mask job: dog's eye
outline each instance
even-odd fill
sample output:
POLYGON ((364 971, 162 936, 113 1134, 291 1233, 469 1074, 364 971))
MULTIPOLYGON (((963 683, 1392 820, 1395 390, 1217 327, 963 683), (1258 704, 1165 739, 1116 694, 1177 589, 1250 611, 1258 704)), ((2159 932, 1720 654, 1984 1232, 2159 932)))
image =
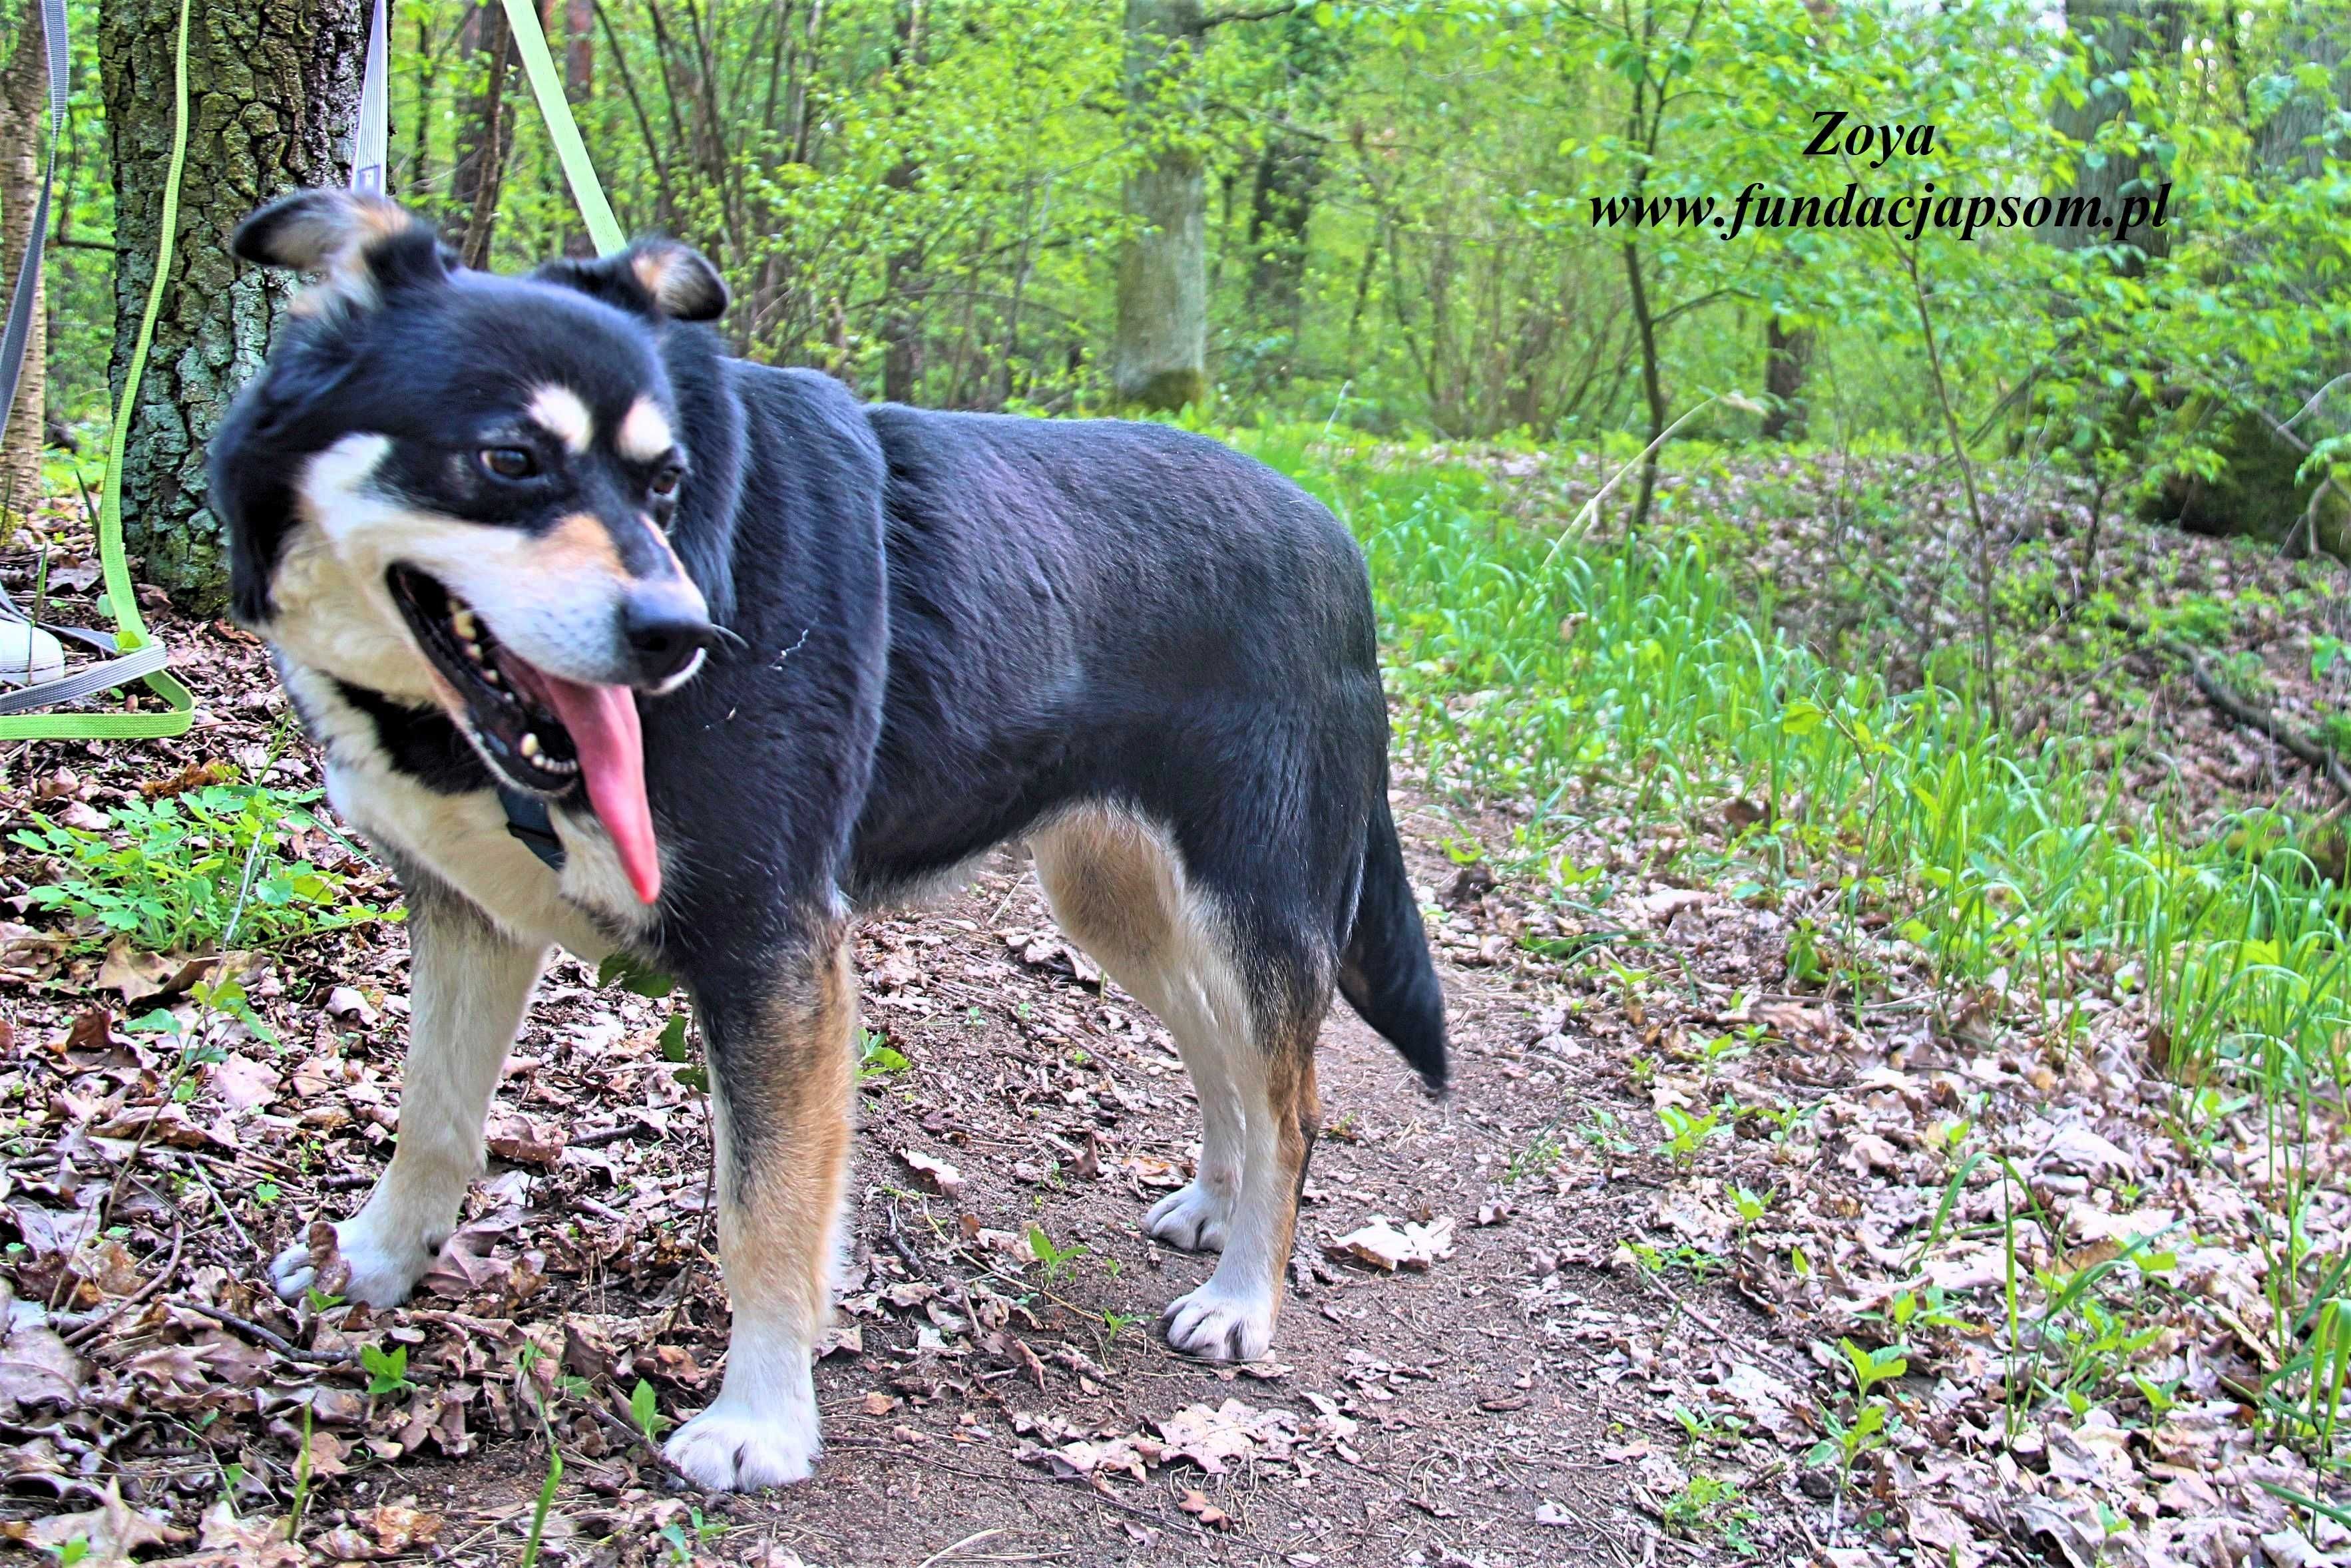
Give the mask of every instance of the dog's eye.
POLYGON ((535 455, 526 448, 506 446, 485 448, 480 455, 480 459, 485 467, 499 477, 513 480, 524 479, 533 476, 539 470, 535 455))
POLYGON ((675 497, 682 480, 682 469, 674 464, 663 467, 653 476, 648 486, 649 493, 656 498, 666 500, 675 497))

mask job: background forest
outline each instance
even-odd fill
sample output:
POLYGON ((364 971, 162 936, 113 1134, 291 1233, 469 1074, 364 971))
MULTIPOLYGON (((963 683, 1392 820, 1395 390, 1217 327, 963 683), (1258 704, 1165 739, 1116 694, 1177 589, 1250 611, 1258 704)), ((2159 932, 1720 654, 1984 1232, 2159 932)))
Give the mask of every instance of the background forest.
MULTIPOLYGON (((462 1563, 947 1562, 975 1544, 1043 1560, 1295 1562, 2326 1565, 2351 1552, 2351 0, 1617 0, 1364 5, 1124 0, 544 0, 561 82, 622 223, 702 246, 735 290, 724 328, 747 355, 823 369, 869 398, 1049 417, 1123 413, 1195 424, 1296 478, 1354 530, 1369 566, 1396 742, 1395 806, 1462 1065, 1444 1104, 1412 1100, 1383 1046, 1340 1019, 1322 1046, 1326 1122, 1275 1367, 1222 1381, 1146 1337, 1169 1255, 1137 1237, 1135 1201, 1181 1181, 1193 1145, 1163 1033, 1061 938, 1008 858, 946 912, 866 925, 857 1241, 819 1389, 835 1442, 817 1486, 756 1501, 682 1499, 650 1456, 661 1428, 705 1399, 726 1309, 701 1254, 706 1108, 678 1001, 559 960, 490 1123, 495 1166, 417 1307, 376 1314, 258 1290, 257 1260, 347 1204, 385 1155, 408 998, 398 886, 324 804, 320 769, 255 637, 227 623, 203 448, 292 294, 225 253, 235 223, 285 188, 348 179, 365 20, 356 0, 190 6, 191 160, 152 361, 122 434, 125 520, 147 608, 197 703, 187 734, 153 744, 0 743, 0 1428, 28 1455, 0 1480, 0 1534, 107 1563, 196 1537, 206 1563, 446 1557, 462 1563), (1917 220, 1807 225, 1842 197, 1917 220)), ((53 625, 105 624, 90 504, 159 234, 178 0, 75 0, 72 99, 47 273, 45 363, 0 455, 0 587, 53 625)), ((513 270, 588 246, 498 4, 395 0, 389 183, 474 265, 513 270)), ((26 0, 0 0, 0 269, 16 266, 43 147, 26 0)))
MULTIPOLYGON (((1382 434, 1589 441, 1655 434, 1717 392, 1683 434, 1943 444, 1954 418, 1970 451, 2029 457, 2092 482, 2103 500, 2279 534, 2303 515, 2351 418, 2327 389, 2345 361, 2343 117, 2351 75, 2333 0, 2224 5, 2163 0, 1946 5, 1677 3, 1249 6, 883 0, 549 0, 545 19, 601 172, 626 225, 673 232, 708 250, 737 289, 728 328, 746 353, 823 367, 868 394, 950 407, 1067 412, 1192 402, 1221 423, 1304 416, 1382 434), (1597 221, 1598 200, 1838 193, 1850 180, 1865 192, 2127 195, 2169 186, 2166 226, 2124 236, 2077 227, 1952 232, 1647 225, 1597 221), (1930 151, 1806 156, 1823 110, 1864 126, 1934 127, 1930 151)), ((585 243, 495 5, 401 0, 392 6, 392 191, 433 214, 470 262, 514 267, 585 243)), ((52 407, 70 420, 101 413, 113 298, 110 147, 157 147, 165 94, 124 88, 110 126, 96 63, 108 35, 93 5, 80 9, 76 109, 52 296, 52 407)), ((2308 519, 2331 546, 2342 525, 2325 505, 2308 519)))

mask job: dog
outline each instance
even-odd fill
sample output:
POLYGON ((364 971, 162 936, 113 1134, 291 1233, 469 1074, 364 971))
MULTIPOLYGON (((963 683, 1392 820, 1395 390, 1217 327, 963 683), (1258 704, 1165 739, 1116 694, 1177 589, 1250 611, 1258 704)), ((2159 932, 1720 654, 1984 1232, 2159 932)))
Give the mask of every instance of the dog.
MULTIPOLYGON (((1445 1009, 1388 805, 1388 728, 1365 567, 1350 533, 1289 480, 1208 439, 1146 423, 1045 421, 862 404, 829 376, 729 358, 714 329, 728 293, 705 256, 668 239, 514 277, 467 269, 404 208, 368 195, 306 190, 259 209, 235 234, 238 257, 315 277, 210 446, 212 505, 227 526, 234 616, 270 643, 283 683, 324 758, 329 799, 395 869, 409 907, 413 1022, 395 1153, 368 1199, 334 1229, 353 1299, 384 1306, 403 1300, 455 1225, 503 1060, 553 946, 593 961, 618 951, 674 976, 690 995, 708 1044, 719 1254, 734 1317, 719 1396, 667 1440, 668 1461, 709 1489, 752 1489, 806 1478, 820 1448, 810 1351, 828 1314, 851 1155, 856 998, 849 946, 856 912, 925 896, 999 844, 1024 840, 1061 928, 1169 1028, 1194 1083, 1204 1128, 1196 1179, 1148 1210, 1149 1235, 1222 1259, 1161 1321, 1173 1349, 1215 1361, 1258 1359, 1270 1348, 1319 1109, 1313 1049, 1334 988, 1438 1092, 1447 1076, 1445 1009)), ((314 1277, 311 1249, 297 1244, 271 1265, 277 1291, 297 1300, 314 1277)))

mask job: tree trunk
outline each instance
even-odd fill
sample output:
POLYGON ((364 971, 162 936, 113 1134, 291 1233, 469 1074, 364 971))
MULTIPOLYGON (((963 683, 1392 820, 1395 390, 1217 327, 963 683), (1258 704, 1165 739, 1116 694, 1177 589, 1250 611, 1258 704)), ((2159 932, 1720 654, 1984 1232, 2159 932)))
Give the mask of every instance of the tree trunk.
POLYGON ((1248 235, 1251 262, 1246 300, 1252 319, 1268 328, 1280 345, 1259 366, 1259 378, 1267 386, 1285 384, 1296 372, 1302 328, 1307 234, 1321 173, 1319 149, 1312 141, 1278 130, 1270 136, 1258 164, 1248 235))
MULTIPOLYGON (((912 244, 890 252, 884 263, 883 398, 893 402, 912 402, 923 369, 921 299, 924 290, 920 246, 912 244)), ((922 65, 924 40, 924 0, 908 0, 900 14, 896 47, 893 50, 892 73, 904 78, 918 74, 922 65)), ((921 171, 918 162, 910 155, 898 161, 883 175, 884 187, 900 195, 914 190, 921 171)))
POLYGON ((1283 385, 1301 371, 1309 230, 1322 173, 1322 140, 1310 133, 1310 128, 1324 120, 1348 58, 1341 30, 1322 26, 1310 15, 1296 12, 1280 19, 1280 56, 1287 83, 1287 94, 1258 162, 1248 234, 1250 266, 1245 302, 1253 329, 1267 340, 1255 368, 1258 383, 1269 387, 1283 385))
MULTIPOLYGON (((198 612, 214 612, 225 601, 225 557, 219 522, 205 507, 204 448, 233 393, 262 363, 272 327, 296 287, 282 274, 239 267, 226 246, 233 227, 259 204, 295 186, 346 183, 364 57, 365 29, 360 0, 290 0, 266 7, 195 3, 190 9, 188 137, 174 253, 136 407, 131 411, 122 484, 128 548, 144 557, 145 576, 198 612)), ((115 337, 109 371, 118 398, 153 274, 172 125, 177 0, 115 0, 100 9, 99 44, 116 210, 115 337)))
POLYGON ((1787 329, 1775 314, 1767 324, 1766 392, 1770 400, 1760 434, 1766 440, 1802 440, 1806 433, 1808 408, 1802 393, 1815 340, 1811 328, 1787 329))
POLYGON ((1134 231, 1123 248, 1118 275, 1112 374, 1114 392, 1121 400, 1147 409, 1172 410, 1206 400, 1207 280, 1206 276, 1207 200, 1204 162, 1181 98, 1206 26, 1200 0, 1126 0, 1125 23, 1127 43, 1126 91, 1132 132, 1146 143, 1143 161, 1126 181, 1123 209, 1134 231))
POLYGON ((567 97, 575 103, 585 101, 592 95, 594 77, 593 22, 594 18, 593 0, 565 0, 564 9, 566 46, 565 72, 567 97))
MULTIPOLYGON (((2129 112, 2128 92, 2105 78, 2137 65, 2178 58, 2184 40, 2186 18, 2180 0, 2064 0, 2066 26, 2090 51, 2092 82, 2083 102, 2077 106, 2059 98, 2051 110, 2051 128, 2072 141, 2089 145, 2105 124, 2129 112)), ((2043 236, 2060 248, 2075 249, 2113 243, 2126 186, 2160 184, 2162 174, 2153 162, 2109 156, 2096 169, 2079 163, 2071 190, 2051 195, 2095 198, 2104 217, 2100 225, 2043 226, 2043 236)), ((2168 254, 2169 229, 2135 225, 2118 237, 2153 257, 2168 254)), ((2122 269, 2134 275, 2140 269, 2135 262, 2122 269)))
POLYGON ((2333 100, 2300 89, 2255 130, 2253 150, 2256 179, 2292 182, 2319 176, 2326 157, 2351 155, 2343 137, 2321 137, 2338 105, 2351 104, 2351 15, 2343 10, 2340 0, 2300 0, 2291 7, 2281 32, 2278 68, 2289 69, 2304 61, 2326 69, 2333 82, 2333 100))
POLYGON ((392 192, 412 201, 433 185, 430 129, 437 117, 435 97, 438 64, 430 16, 418 16, 414 46, 413 107, 411 152, 404 179, 392 192))
MULTIPOLYGON (((40 141, 47 119, 44 37, 36 0, 26 0, 11 39, 0 39, 0 50, 10 49, 0 70, 0 317, 5 317, 30 238, 40 172, 40 141)), ((46 378, 46 286, 38 281, 30 303, 30 329, 14 408, 6 413, 5 442, 0 442, 0 536, 11 516, 27 516, 40 497, 46 378)))
POLYGON ((485 270, 490 264, 507 152, 505 95, 513 56, 511 32, 500 0, 486 0, 468 19, 468 30, 486 73, 480 91, 471 96, 461 110, 456 162, 453 168, 451 191, 458 228, 460 257, 466 267, 485 270))
POLYGON ((1628 243, 1622 247, 1627 276, 1629 298, 1641 359, 1642 383, 1648 416, 1645 452, 1631 531, 1636 534, 1644 529, 1650 518, 1659 464, 1661 439, 1667 428, 1668 407, 1663 389, 1654 315, 1647 297, 1637 245, 1628 243))

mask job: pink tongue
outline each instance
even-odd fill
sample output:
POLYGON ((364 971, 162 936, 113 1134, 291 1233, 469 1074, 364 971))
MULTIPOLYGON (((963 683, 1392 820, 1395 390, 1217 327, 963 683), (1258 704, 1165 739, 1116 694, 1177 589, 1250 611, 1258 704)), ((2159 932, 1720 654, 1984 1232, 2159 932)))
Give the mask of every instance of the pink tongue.
POLYGON ((627 876, 643 904, 656 903, 661 888, 661 870, 645 789, 641 724, 632 692, 627 686, 583 685, 539 671, 549 701, 576 746, 591 806, 611 837, 627 876))

